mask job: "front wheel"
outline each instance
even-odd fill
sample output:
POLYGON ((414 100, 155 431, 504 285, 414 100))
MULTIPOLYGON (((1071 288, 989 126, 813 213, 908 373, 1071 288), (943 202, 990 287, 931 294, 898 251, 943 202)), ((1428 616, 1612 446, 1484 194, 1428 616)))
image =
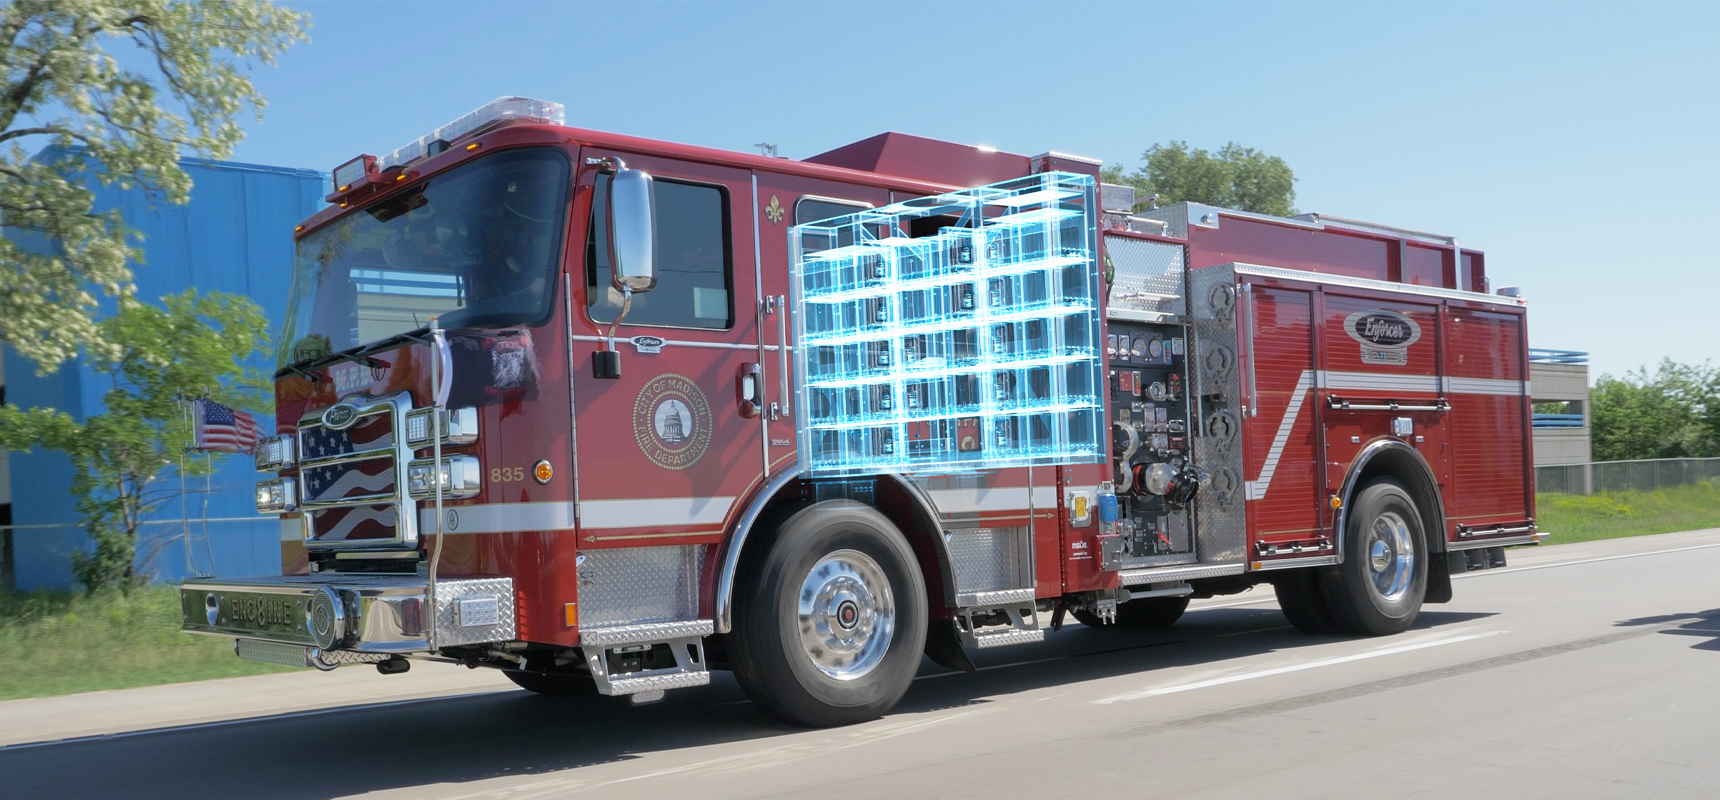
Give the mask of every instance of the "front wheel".
POLYGON ((1413 499, 1399 482, 1383 478, 1363 487, 1352 505, 1344 528, 1344 563, 1324 570, 1319 584, 1328 609, 1343 632, 1359 635, 1383 635, 1401 632, 1414 623, 1426 592, 1428 567, 1427 539, 1413 499))
POLYGON ((903 535, 880 512, 859 503, 844 500, 815 503, 797 512, 756 543, 743 563, 734 629, 729 644, 735 675, 748 696, 769 714, 789 723, 813 727, 844 725, 873 719, 887 712, 905 694, 918 669, 926 637, 927 607, 924 584, 917 560, 903 535))

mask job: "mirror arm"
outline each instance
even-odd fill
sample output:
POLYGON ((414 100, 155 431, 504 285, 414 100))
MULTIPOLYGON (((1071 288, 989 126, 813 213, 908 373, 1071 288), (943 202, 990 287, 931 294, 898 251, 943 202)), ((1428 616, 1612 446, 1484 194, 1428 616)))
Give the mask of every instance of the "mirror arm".
POLYGON ((633 290, 629 287, 622 287, 623 301, 621 308, 612 322, 607 335, 607 349, 615 352, 615 344, 614 340, 617 327, 625 317, 630 309, 633 290))

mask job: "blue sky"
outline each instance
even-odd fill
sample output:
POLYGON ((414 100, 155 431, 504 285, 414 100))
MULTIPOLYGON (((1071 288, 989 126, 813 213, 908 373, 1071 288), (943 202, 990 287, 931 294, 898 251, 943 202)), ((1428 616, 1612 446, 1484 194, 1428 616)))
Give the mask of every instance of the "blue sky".
POLYGON ((1148 145, 1177 138, 1213 150, 1232 140, 1283 157, 1297 173, 1298 208, 1446 233, 1487 252, 1493 286, 1521 285, 1531 302, 1531 346, 1591 351, 1593 373, 1617 373, 1667 357, 1686 362, 1709 360, 1720 332, 1720 259, 1714 239, 1720 238, 1720 4, 1078 4, 1072 3, 842 4, 297 3, 313 15, 312 40, 255 75, 271 105, 234 154, 239 161, 328 169, 360 152, 385 153, 499 95, 519 94, 564 102, 572 125, 738 150, 766 141, 797 159, 890 129, 1028 154, 1054 149, 1135 165, 1148 145))

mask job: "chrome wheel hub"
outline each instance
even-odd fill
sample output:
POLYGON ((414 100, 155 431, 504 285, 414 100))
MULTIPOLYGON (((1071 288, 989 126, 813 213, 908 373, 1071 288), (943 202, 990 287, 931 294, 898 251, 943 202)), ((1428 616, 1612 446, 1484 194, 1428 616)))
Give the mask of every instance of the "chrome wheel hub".
POLYGON ((1367 545, 1368 567, 1373 588, 1382 599, 1392 603, 1400 599, 1407 593, 1415 572, 1416 563, 1415 538, 1405 520, 1396 513, 1388 511, 1380 515, 1369 529, 1367 545))
POLYGON ((863 677, 877 667, 888 651, 894 632, 895 608, 888 581, 879 565, 869 555, 853 550, 841 550, 829 554, 814 565, 805 578, 798 596, 797 613, 801 644, 810 662, 823 673, 837 680, 853 680, 863 677))

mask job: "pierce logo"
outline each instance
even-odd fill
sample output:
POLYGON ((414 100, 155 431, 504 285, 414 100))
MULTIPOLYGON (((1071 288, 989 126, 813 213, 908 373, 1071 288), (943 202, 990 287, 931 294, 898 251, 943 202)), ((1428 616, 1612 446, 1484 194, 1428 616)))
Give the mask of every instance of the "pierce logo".
POLYGON ((1421 329, 1415 321, 1404 315, 1384 310, 1357 311, 1347 317, 1345 323, 1346 332, 1353 338, 1364 345, 1381 348, 1404 349, 1418 341, 1421 335, 1421 329))
POLYGON ((358 410, 356 406, 344 402, 327 408, 322 415, 322 422, 328 429, 341 430, 351 426, 358 416, 358 410))

